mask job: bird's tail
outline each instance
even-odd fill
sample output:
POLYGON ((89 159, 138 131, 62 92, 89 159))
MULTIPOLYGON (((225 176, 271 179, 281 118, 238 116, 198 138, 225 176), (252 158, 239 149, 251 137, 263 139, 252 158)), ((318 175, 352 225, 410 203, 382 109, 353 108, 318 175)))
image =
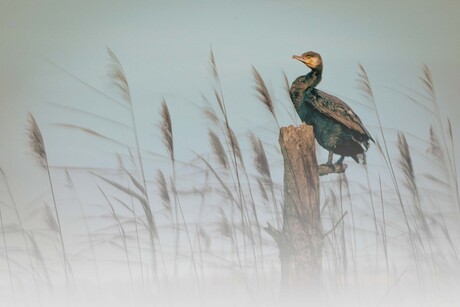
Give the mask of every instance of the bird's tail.
POLYGON ((352 136, 352 140, 359 144, 362 148, 365 152, 366 151, 368 150, 370 145, 369 140, 369 139, 362 135, 363 136, 358 137, 354 136, 352 136))
POLYGON ((363 144, 365 148, 366 152, 368 150, 370 145, 369 140, 367 140, 363 142, 363 144))
POLYGON ((366 155, 364 151, 363 153, 358 154, 350 157, 354 158, 352 159, 355 161, 359 164, 361 159, 363 165, 366 165, 367 163, 366 155))

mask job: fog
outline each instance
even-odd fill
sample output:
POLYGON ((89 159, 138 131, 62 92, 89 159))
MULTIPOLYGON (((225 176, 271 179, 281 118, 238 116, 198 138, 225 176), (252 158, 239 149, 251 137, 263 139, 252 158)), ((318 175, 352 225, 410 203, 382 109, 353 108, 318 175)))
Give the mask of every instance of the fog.
MULTIPOLYGON (((275 306, 314 304, 324 306, 455 306, 458 300, 460 219, 457 173, 459 123, 458 86, 460 71, 459 5, 451 1, 395 1, 376 3, 361 1, 233 1, 4 1, 0 5, 0 291, 3 306, 275 306), (347 158, 347 175, 332 174, 321 178, 320 208, 325 237, 319 290, 290 296, 282 295, 279 248, 264 228, 269 224, 281 228, 283 201, 283 162, 278 143, 279 127, 300 124, 284 87, 284 73, 290 82, 309 70, 291 56, 310 50, 321 53, 324 63, 323 79, 318 88, 341 98, 351 106, 377 141, 369 150, 367 168, 347 158), (274 102, 276 119, 257 98, 253 69, 261 74, 274 102), (47 164, 31 145, 31 113, 44 140, 47 164), (262 161, 253 146, 260 138, 270 169, 269 178, 258 167, 262 161), (171 118, 173 151, 165 139, 164 100, 171 118), (374 101, 363 95, 360 63, 364 68, 372 87, 374 101), (129 96, 112 73, 118 69, 126 77, 129 96), (400 131, 404 134, 411 160, 403 158, 400 131), (212 141, 209 130, 221 141, 223 153, 212 141), (238 142, 238 150, 231 144, 229 126, 238 142), (212 68, 211 52, 215 59, 218 77, 212 68)), ((326 162, 328 152, 317 145, 318 163, 326 162)))

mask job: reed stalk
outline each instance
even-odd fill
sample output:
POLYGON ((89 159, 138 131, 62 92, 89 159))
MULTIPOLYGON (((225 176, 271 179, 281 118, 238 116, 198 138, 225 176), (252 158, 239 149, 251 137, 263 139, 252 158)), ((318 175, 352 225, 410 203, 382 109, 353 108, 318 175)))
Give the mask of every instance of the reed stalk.
POLYGON ((173 135, 172 122, 168 106, 165 100, 163 99, 161 107, 161 114, 162 120, 160 126, 162 134, 162 140, 169 154, 172 170, 172 178, 171 182, 172 186, 172 191, 174 198, 176 222, 176 254, 175 268, 177 271, 177 259, 180 235, 179 237, 180 230, 179 227, 179 213, 184 226, 188 243, 190 249, 190 253, 197 283, 198 290, 201 291, 200 283, 193 247, 190 234, 181 203, 176 184, 177 180, 176 173, 176 162, 174 148, 174 140, 173 135))
POLYGON ((72 273, 71 267, 68 258, 64 240, 62 232, 61 221, 56 199, 54 186, 51 175, 50 168, 46 151, 44 140, 41 132, 37 123, 35 119, 31 113, 29 113, 28 118, 29 128, 28 126, 29 145, 33 154, 35 155, 40 166, 46 171, 49 183, 51 190, 52 202, 54 206, 54 212, 56 219, 60 241, 61 249, 63 260, 64 269, 67 285, 69 284, 69 277, 72 273))
MULTIPOLYGON (((409 219, 402 198, 392 161, 391 160, 388 147, 389 148, 384 131, 378 107, 375 100, 370 81, 364 67, 360 64, 359 80, 360 88, 363 94, 372 105, 374 109, 377 118, 380 135, 383 141, 383 148, 380 144, 378 140, 376 144, 378 149, 381 153, 386 165, 392 181, 404 219, 406 228, 408 232, 415 264, 416 265, 419 276, 421 275, 420 261, 415 244, 415 236, 409 222, 409 219)), ((421 278, 417 279, 421 287, 421 278)))
POLYGON ((12 293, 13 299, 15 299, 15 289, 13 279, 12 269, 9 252, 8 245, 6 238, 6 233, 4 225, 3 217, 1 207, 0 209, 0 224, 2 232, 3 243, 4 243, 5 256, 7 264, 8 270, 9 279, 12 293))
MULTIPOLYGON (((121 63, 116 55, 109 47, 107 50, 111 63, 111 69, 109 75, 113 84, 119 91, 129 110, 131 120, 135 143, 138 163, 141 176, 141 181, 139 187, 142 191, 145 199, 145 203, 141 203, 144 212, 148 221, 148 226, 149 240, 151 248, 152 264, 152 274, 157 283, 159 280, 157 265, 157 249, 155 239, 160 240, 158 236, 158 232, 154 216, 152 214, 147 185, 143 160, 140 146, 138 130, 134 109, 134 105, 132 101, 130 87, 125 72, 121 63)), ((134 177, 131 177, 134 183, 134 177)), ((141 269, 142 267, 142 261, 141 263, 141 269)))

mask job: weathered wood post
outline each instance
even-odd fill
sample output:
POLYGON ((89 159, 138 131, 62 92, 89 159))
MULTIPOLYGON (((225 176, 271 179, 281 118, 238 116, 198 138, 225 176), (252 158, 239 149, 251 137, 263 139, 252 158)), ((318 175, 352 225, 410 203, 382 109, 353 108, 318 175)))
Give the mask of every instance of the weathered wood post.
POLYGON ((321 284, 322 257, 323 243, 323 232, 320 213, 319 201, 320 191, 319 170, 316 158, 315 145, 315 139, 312 127, 303 124, 299 127, 289 126, 280 130, 279 142, 284 161, 284 192, 283 225, 281 231, 276 229, 270 225, 267 230, 277 242, 280 251, 281 269, 281 285, 282 293, 287 294, 294 290, 312 289, 321 284))

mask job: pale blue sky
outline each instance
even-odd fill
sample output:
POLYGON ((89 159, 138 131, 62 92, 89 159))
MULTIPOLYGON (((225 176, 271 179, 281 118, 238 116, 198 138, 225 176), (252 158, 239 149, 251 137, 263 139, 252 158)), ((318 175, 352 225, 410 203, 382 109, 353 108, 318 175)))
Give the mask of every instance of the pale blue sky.
MULTIPOLYGON (((27 151, 26 114, 30 111, 35 115, 44 135, 51 163, 65 165, 110 165, 115 148, 77 133, 52 126, 57 122, 80 124, 130 142, 131 136, 87 117, 54 107, 47 102, 59 103, 127 121, 123 112, 107 100, 54 67, 48 60, 58 64, 108 95, 118 98, 107 77, 108 61, 105 47, 110 47, 118 56, 124 67, 130 83, 143 147, 164 154, 157 127, 161 97, 166 98, 171 108, 179 156, 184 159, 192 157, 191 150, 206 152, 207 135, 205 130, 208 126, 196 105, 202 105, 201 93, 211 96, 209 61, 209 53, 211 44, 219 66, 231 120, 236 130, 243 135, 249 128, 261 135, 266 142, 276 143, 276 126, 255 98, 250 66, 255 64, 278 100, 289 103, 282 89, 282 69, 290 80, 306 72, 305 68, 291 59, 292 54, 313 50, 320 52, 325 63, 325 72, 320 88, 339 96, 355 108, 371 131, 375 131, 376 118, 356 101, 364 101, 355 86, 359 62, 365 66, 371 79, 385 125, 415 134, 423 138, 427 137, 429 117, 402 96, 388 88, 403 89, 402 84, 422 91, 419 79, 422 63, 428 64, 432 71, 439 101, 443 107, 443 113, 451 117, 456 135, 460 134, 460 115, 458 82, 460 77, 459 3, 452 1, 178 1, 0 1, 0 164, 8 174, 19 199, 30 200, 46 186, 39 183, 42 176, 27 151)), ((278 106, 282 125, 290 122, 282 107, 278 106)), ((151 164, 152 169, 162 165, 151 164)))

